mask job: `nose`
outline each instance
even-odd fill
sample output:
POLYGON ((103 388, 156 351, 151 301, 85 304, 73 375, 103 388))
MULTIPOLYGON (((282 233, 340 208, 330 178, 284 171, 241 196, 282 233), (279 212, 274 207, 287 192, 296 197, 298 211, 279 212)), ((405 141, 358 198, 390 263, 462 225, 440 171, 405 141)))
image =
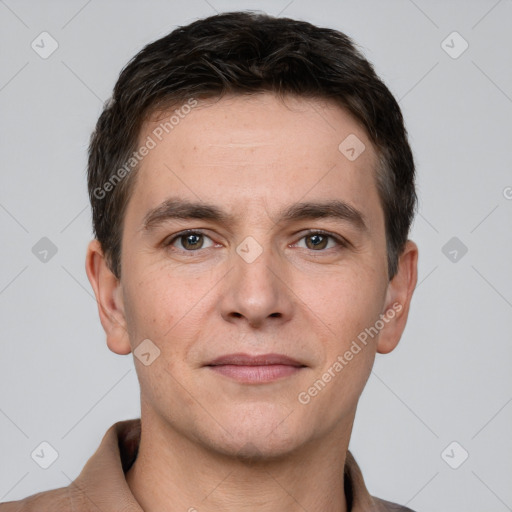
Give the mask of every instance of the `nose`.
POLYGON ((231 323, 247 324, 254 328, 262 328, 266 323, 279 324, 287 322, 292 316, 294 305, 294 295, 287 282, 286 263, 269 249, 265 247, 260 255, 253 261, 244 259, 239 253, 233 252, 231 270, 225 277, 222 289, 222 295, 219 303, 223 319, 231 323))

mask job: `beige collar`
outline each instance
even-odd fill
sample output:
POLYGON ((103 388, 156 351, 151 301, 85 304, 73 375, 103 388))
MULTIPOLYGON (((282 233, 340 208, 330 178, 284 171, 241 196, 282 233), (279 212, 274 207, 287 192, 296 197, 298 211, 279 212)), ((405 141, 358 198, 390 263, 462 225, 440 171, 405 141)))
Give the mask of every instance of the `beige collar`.
MULTIPOLYGON (((0 512, 85 512, 143 512, 132 493, 126 481, 125 474, 136 458, 141 435, 141 419, 132 419, 115 423, 106 432, 98 448, 88 461, 80 474, 68 487, 42 492, 19 501, 0 504, 0 512)), ((405 511, 410 510, 372 497, 367 490, 360 470, 351 453, 347 452, 344 477, 345 492, 349 512, 364 512, 405 511)))

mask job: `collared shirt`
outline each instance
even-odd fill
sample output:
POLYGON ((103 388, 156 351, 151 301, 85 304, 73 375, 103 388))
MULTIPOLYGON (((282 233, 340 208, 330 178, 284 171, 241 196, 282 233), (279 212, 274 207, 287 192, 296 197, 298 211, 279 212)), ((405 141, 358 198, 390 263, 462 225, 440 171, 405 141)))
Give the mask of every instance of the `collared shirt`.
MULTIPOLYGON (((0 504, 0 512, 143 512, 126 482, 125 474, 136 459, 140 440, 141 428, 140 418, 116 422, 106 432, 99 447, 86 464, 78 477, 67 487, 41 492, 20 500, 0 504)), ((345 493, 349 512, 414 512, 409 509, 371 496, 367 490, 360 470, 351 453, 347 452, 344 474, 345 493)))

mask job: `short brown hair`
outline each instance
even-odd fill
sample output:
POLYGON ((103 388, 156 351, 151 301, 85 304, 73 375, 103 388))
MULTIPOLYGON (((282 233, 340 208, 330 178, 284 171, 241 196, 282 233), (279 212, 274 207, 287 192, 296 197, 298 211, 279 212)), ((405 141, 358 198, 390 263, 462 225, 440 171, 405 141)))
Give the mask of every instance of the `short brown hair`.
POLYGON ((318 27, 306 22, 251 12, 231 12, 212 16, 176 29, 166 36, 144 47, 123 69, 115 86, 112 98, 107 102, 91 137, 88 165, 88 185, 94 232, 101 245, 111 271, 119 278, 121 274, 121 243, 125 210, 135 182, 138 166, 127 170, 126 164, 135 150, 143 123, 154 113, 184 103, 188 100, 221 97, 227 93, 248 94, 267 91, 279 94, 331 100, 346 110, 363 125, 377 152, 379 163, 376 173, 376 182, 385 220, 389 280, 396 274, 398 259, 405 245, 416 208, 415 167, 400 108, 393 96, 348 36, 336 30, 318 27))

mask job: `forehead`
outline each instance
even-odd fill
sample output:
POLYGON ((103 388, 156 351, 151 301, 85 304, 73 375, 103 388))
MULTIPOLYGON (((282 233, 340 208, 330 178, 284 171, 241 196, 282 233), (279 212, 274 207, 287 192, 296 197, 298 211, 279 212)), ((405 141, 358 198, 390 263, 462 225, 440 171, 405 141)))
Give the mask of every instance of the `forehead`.
POLYGON ((321 152, 322 146, 329 146, 341 136, 352 134, 356 135, 361 139, 367 139, 365 129, 350 113, 332 101, 318 98, 308 98, 288 95, 281 98, 274 94, 266 92, 248 95, 232 95, 200 101, 193 100, 169 111, 155 112, 141 130, 141 138, 150 135, 158 142, 173 143, 178 144, 185 139, 189 142, 193 141, 197 155, 205 152, 215 153, 217 147, 222 153, 224 148, 242 150, 259 148, 266 149, 281 146, 285 141, 289 144, 294 138, 293 151, 297 152, 299 143, 309 151, 314 144, 321 152), (167 137, 172 133, 175 137, 167 137))
MULTIPOLYGON (((142 128, 139 139, 139 146, 151 141, 152 148, 141 161, 135 186, 130 203, 134 200, 140 217, 170 196, 176 196, 223 205, 226 211, 236 214, 246 210, 253 204, 264 204, 271 209, 281 210, 284 204, 291 204, 300 200, 328 200, 343 199, 362 209, 370 209, 379 203, 375 185, 376 154, 362 126, 346 111, 330 101, 292 97, 278 98, 273 94, 265 93, 254 95, 240 95, 188 103, 192 108, 175 107, 172 111, 156 113, 142 128)), ((372 211, 367 212, 371 222, 372 211)))

